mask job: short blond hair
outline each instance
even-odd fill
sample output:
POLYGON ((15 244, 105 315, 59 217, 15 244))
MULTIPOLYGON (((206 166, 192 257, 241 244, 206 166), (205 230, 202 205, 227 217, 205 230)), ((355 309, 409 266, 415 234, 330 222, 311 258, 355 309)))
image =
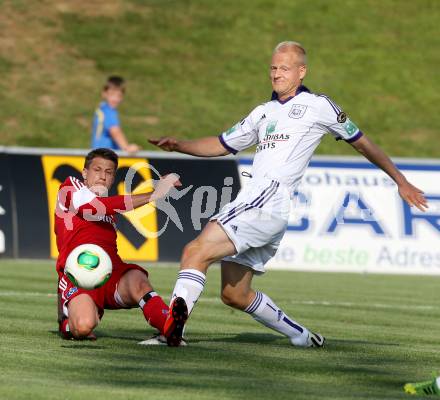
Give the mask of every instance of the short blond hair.
POLYGON ((300 43, 293 41, 283 41, 276 45, 276 46, 273 51, 273 54, 278 53, 276 52, 293 51, 297 56, 300 64, 303 65, 307 65, 307 59, 306 52, 304 48, 300 43))

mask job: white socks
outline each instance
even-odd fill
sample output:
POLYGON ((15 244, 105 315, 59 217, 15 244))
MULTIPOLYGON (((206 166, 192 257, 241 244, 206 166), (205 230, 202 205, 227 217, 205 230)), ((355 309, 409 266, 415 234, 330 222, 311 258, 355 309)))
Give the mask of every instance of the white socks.
MULTIPOLYGON (((298 346, 306 346, 309 332, 306 328, 291 319, 265 294, 257 291, 254 299, 244 311, 252 316, 255 320, 272 329, 290 338, 292 344, 298 346)), ((188 315, 189 315, 201 294, 204 288, 206 278, 205 274, 195 269, 186 269, 179 272, 173 293, 172 298, 181 297, 185 300, 188 308, 188 315)))
POLYGON ((201 294, 205 285, 206 277, 204 273, 199 271, 195 269, 184 269, 179 272, 177 281, 176 282, 172 297, 173 300, 176 297, 182 297, 185 301, 187 305, 188 309, 188 315, 190 314, 194 306, 201 294))
POLYGON ((291 344, 298 346, 307 346, 308 331, 307 329, 288 317, 268 296, 263 293, 257 291, 254 299, 248 307, 244 311, 250 314, 255 320, 272 329, 290 338, 291 344))

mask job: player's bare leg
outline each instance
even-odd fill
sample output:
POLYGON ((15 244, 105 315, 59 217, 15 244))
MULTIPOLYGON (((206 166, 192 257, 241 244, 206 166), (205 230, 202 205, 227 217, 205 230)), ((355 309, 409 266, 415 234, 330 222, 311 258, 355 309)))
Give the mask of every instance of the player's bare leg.
POLYGON ((67 306, 68 308, 68 323, 70 332, 75 339, 81 339, 94 338, 93 329, 99 324, 99 319, 98 310, 92 298, 88 295, 84 293, 77 296, 70 300, 67 306))
POLYGON ((222 287, 221 297, 223 302, 232 307, 243 311, 249 314, 258 322, 288 337, 293 345, 304 347, 323 347, 324 339, 321 335, 312 333, 306 328, 288 316, 265 294, 258 291, 254 291, 251 287, 252 280, 254 273, 251 268, 229 261, 222 261, 221 265, 222 287))
POLYGON ((221 264, 221 298, 224 304, 237 309, 244 311, 248 306, 255 299, 256 293, 251 287, 252 280, 254 275, 252 269, 232 262, 222 261, 221 264))
POLYGON ((233 255, 236 251, 234 245, 224 231, 217 223, 213 221, 207 224, 199 236, 184 247, 181 262, 181 267, 171 300, 169 316, 165 326, 165 335, 168 339, 168 344, 171 346, 179 345, 183 332, 183 327, 194 306, 201 294, 205 284, 206 278, 205 274, 210 264, 221 259, 227 255, 233 255))
POLYGON ((136 269, 132 269, 127 271, 121 278, 118 283, 117 290, 120 297, 124 304, 129 307, 133 307, 138 305, 141 298, 147 293, 153 291, 153 288, 148 279, 147 275, 141 271, 136 269))
POLYGON ((205 227, 198 237, 186 245, 183 251, 181 259, 181 270, 193 268, 201 272, 205 273, 210 265, 226 256, 235 254, 236 250, 234 245, 221 226, 215 221, 210 221, 205 227))
POLYGON ((162 333, 169 309, 162 299, 154 290, 148 279, 147 274, 137 269, 130 269, 121 278, 118 283, 116 296, 119 296, 119 302, 126 307, 135 307, 139 306, 142 310, 144 317, 150 325, 156 328, 162 333))

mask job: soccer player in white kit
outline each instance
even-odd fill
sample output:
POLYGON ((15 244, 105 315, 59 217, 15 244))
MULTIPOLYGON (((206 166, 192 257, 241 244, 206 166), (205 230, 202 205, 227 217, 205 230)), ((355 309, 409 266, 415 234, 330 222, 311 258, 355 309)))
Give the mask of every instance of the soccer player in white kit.
MULTIPOLYGON (((221 260, 222 300, 225 304, 248 313, 257 321, 288 337, 292 345, 304 347, 323 347, 324 337, 309 330, 284 313, 266 294, 252 289, 251 284, 254 275, 264 273, 264 266, 276 252, 287 226, 291 198, 304 173, 315 150, 326 133, 350 143, 356 150, 389 175, 397 184, 400 196, 411 205, 423 210, 428 206, 423 192, 409 183, 384 152, 363 134, 338 106, 326 96, 311 93, 302 83, 307 71, 306 52, 298 42, 282 42, 274 49, 270 69, 270 77, 274 93, 273 100, 256 107, 248 116, 218 137, 214 136, 188 141, 171 138, 151 139, 150 142, 167 151, 176 151, 197 156, 210 157, 236 153, 253 145, 257 146, 253 163, 251 180, 242 190, 234 201, 226 205, 205 227, 197 238, 185 246, 181 260, 181 267, 171 300, 187 306, 189 315, 203 290, 207 269, 211 263, 221 260)), ((179 345, 181 337, 168 338, 168 345, 179 345)))

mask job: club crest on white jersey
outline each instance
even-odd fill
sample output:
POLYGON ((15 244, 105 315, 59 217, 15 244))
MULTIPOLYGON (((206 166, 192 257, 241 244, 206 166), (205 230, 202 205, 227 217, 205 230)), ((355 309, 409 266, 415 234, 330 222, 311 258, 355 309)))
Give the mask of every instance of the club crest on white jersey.
POLYGON ((288 115, 289 115, 290 118, 298 119, 303 117, 307 109, 307 105, 297 104, 293 104, 293 105, 288 115))

